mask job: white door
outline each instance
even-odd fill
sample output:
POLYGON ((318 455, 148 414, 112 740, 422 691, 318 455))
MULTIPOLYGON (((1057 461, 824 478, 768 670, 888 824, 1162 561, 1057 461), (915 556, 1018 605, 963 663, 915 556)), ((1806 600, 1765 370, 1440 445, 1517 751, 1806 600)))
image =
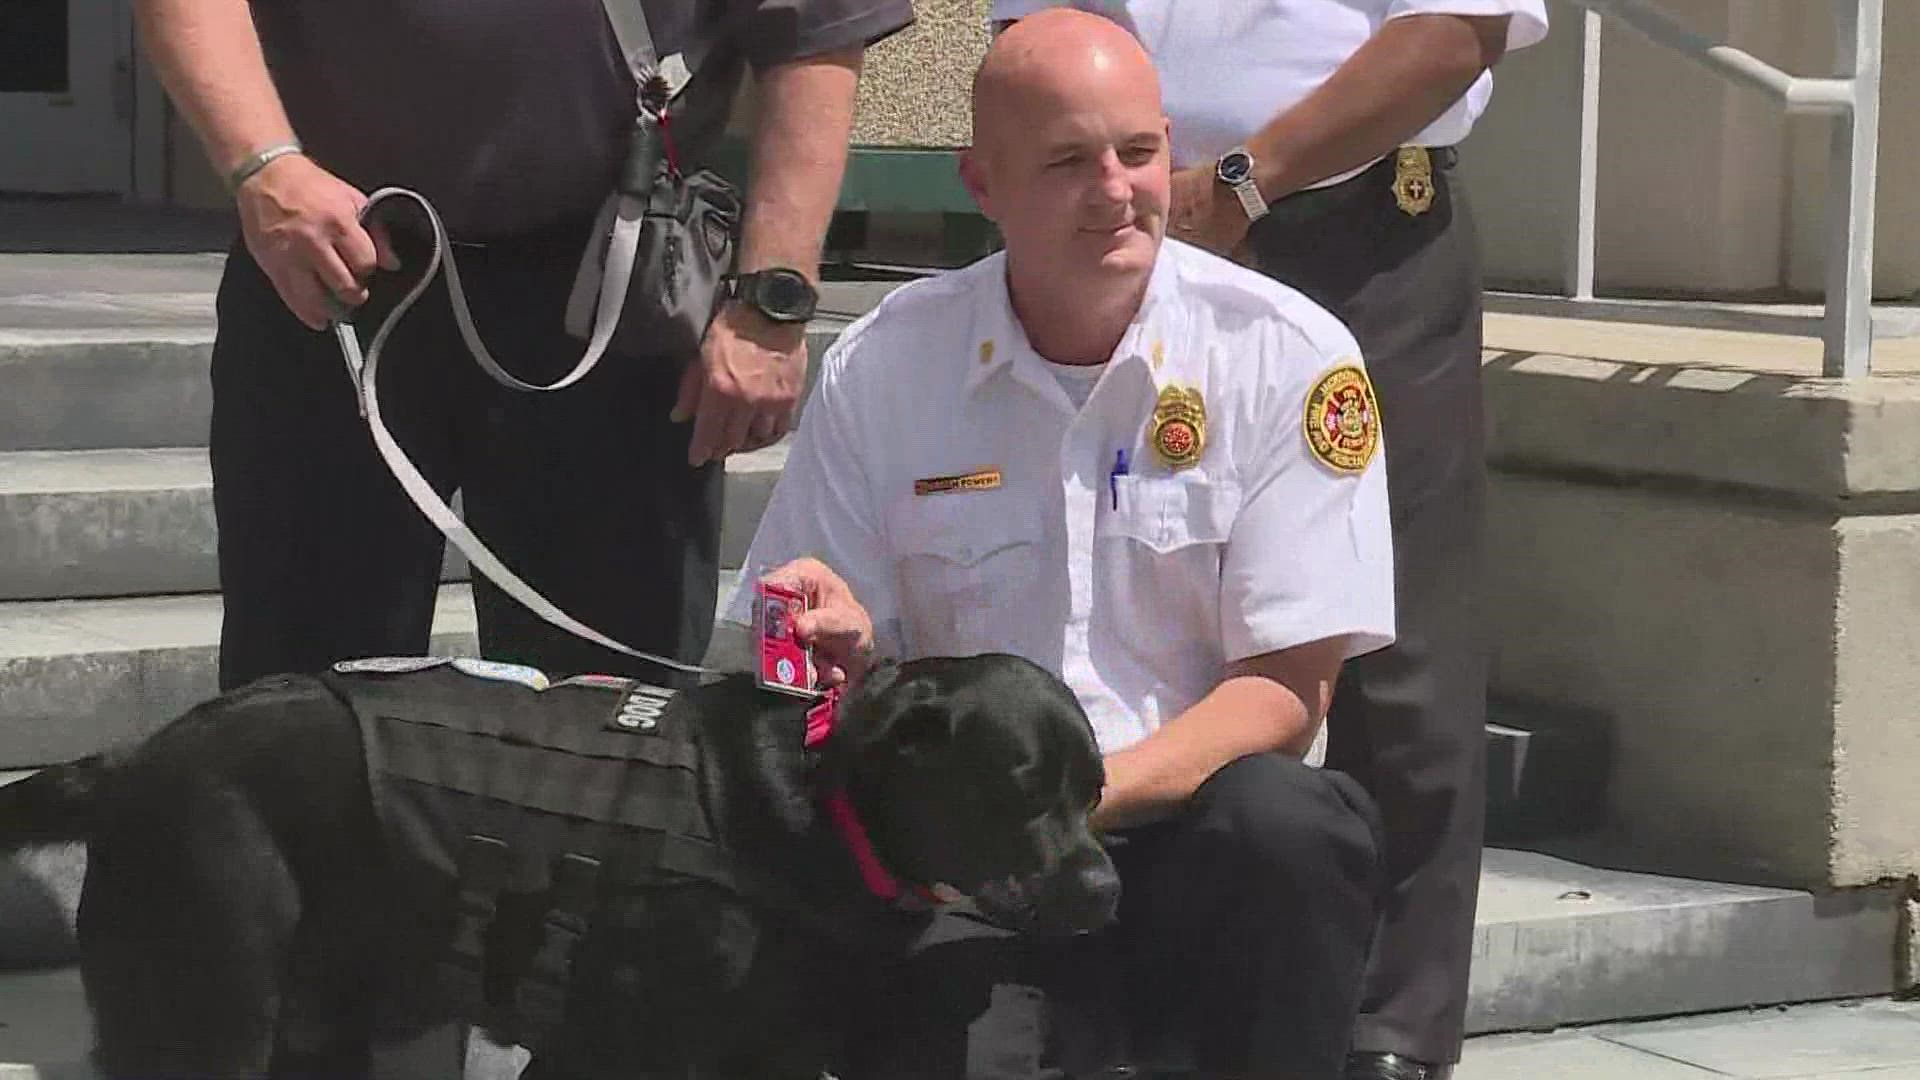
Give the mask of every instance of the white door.
POLYGON ((0 192, 69 193, 127 193, 133 187, 133 128, 131 24, 126 0, 0 0, 0 192))

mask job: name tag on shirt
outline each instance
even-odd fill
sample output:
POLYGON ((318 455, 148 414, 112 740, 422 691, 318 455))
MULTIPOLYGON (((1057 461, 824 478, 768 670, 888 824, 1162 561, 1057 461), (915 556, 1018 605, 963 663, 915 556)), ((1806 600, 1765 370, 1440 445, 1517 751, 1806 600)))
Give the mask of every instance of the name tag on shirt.
POLYGON ((959 475, 919 479, 914 482, 914 492, 916 496, 922 496, 957 492, 991 490, 1000 487, 1002 483, 1002 471, 996 467, 959 475))

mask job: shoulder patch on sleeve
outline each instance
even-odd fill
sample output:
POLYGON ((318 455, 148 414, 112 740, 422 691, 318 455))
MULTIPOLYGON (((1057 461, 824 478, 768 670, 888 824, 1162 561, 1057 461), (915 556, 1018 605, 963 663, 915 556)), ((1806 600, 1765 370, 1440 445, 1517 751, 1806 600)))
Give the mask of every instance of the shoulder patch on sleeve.
POLYGON ((1364 370, 1357 362, 1343 361, 1322 375, 1315 383, 1306 398, 1304 410, 1304 434, 1312 455, 1325 465, 1341 473, 1361 473, 1371 464, 1380 444, 1380 413, 1374 390, 1364 370))

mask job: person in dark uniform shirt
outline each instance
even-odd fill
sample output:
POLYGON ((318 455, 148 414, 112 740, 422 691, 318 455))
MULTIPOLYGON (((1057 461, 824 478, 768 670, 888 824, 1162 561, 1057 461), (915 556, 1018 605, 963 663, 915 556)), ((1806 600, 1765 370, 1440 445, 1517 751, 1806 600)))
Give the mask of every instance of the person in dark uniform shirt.
MULTIPOLYGON (((566 300, 602 202, 611 194, 637 113, 636 88, 601 0, 136 0, 136 15, 162 82, 234 193, 240 228, 219 288, 210 447, 224 608, 219 679, 228 688, 272 672, 316 670, 339 658, 426 651, 443 556, 442 539, 389 475, 367 432, 329 324, 332 310, 402 290, 427 261, 419 235, 357 223, 368 190, 392 184, 422 192, 443 215, 482 340, 522 380, 549 381, 572 368, 584 345, 563 331, 566 300)), ((380 394, 394 434, 442 496, 461 490, 469 523, 507 563, 569 613, 634 647, 694 660, 707 648, 716 597, 723 458, 782 437, 805 379, 804 323, 778 321, 746 299, 724 302, 697 355, 610 355, 581 383, 561 393, 515 394, 481 374, 456 332, 442 283, 408 313, 388 344, 380 394)), ((912 22, 911 0, 643 0, 657 56, 701 55, 691 90, 706 103, 674 137, 689 172, 713 147, 748 66, 759 87, 738 271, 788 269, 816 282, 821 241, 837 198, 864 47, 912 22)), ((473 583, 483 653, 559 673, 630 670, 637 663, 550 627, 483 580, 473 583)))

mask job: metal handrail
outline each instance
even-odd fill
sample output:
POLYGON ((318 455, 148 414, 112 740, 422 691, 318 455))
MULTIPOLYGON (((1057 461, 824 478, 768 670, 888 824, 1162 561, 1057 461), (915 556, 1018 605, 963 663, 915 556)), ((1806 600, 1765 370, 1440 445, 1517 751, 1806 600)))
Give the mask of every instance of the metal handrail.
POLYGON ((1823 327, 1823 374, 1832 377, 1861 377, 1870 373, 1872 344, 1871 288, 1884 0, 1834 0, 1839 77, 1795 77, 1741 50, 1698 34, 1647 0, 1569 0, 1584 9, 1585 61, 1583 77, 1581 173, 1579 187, 1579 218, 1569 274, 1574 300, 1593 300, 1593 250, 1595 241, 1599 18, 1604 15, 1636 29, 1658 44, 1677 50, 1724 77, 1768 93, 1790 113, 1826 114, 1836 117, 1829 175, 1827 281, 1823 327))

